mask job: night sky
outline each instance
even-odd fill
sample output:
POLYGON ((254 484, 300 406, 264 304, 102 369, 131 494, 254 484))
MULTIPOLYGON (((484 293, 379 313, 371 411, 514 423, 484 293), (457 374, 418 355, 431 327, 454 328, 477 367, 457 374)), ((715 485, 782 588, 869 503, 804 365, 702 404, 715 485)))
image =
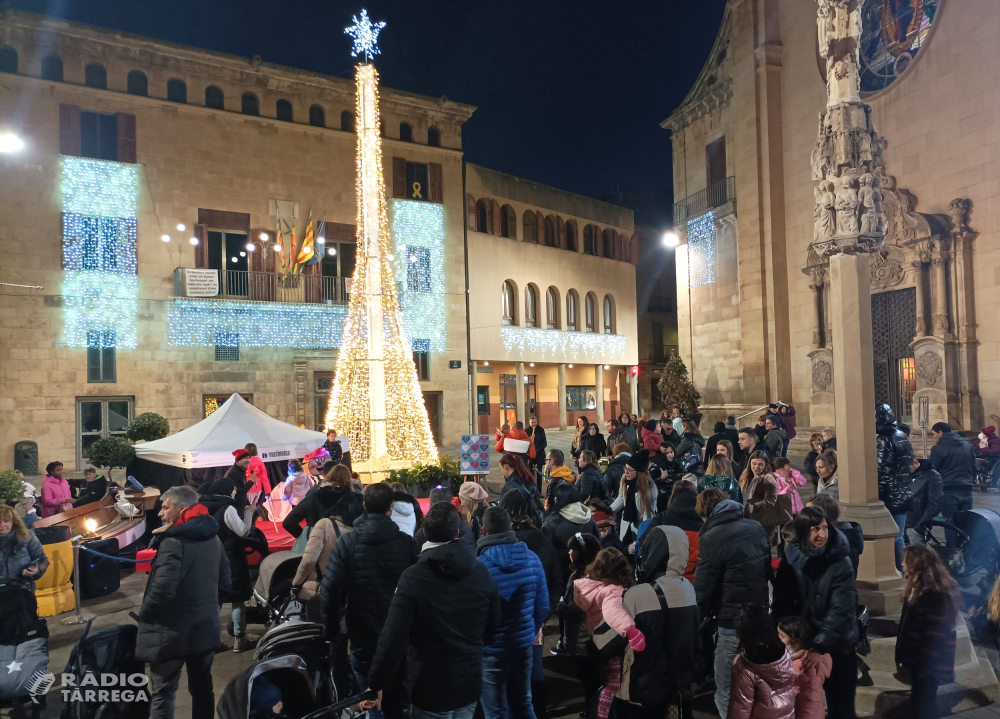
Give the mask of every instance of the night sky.
POLYGON ((671 191, 671 146, 668 132, 658 126, 685 97, 706 60, 721 21, 726 0, 665 0, 619 3, 608 0, 512 0, 506 3, 452 0, 352 0, 286 0, 282 2, 259 0, 13 0, 14 7, 146 36, 248 57, 259 54, 265 61, 343 77, 352 77, 351 39, 342 31, 364 6, 374 21, 386 20, 376 64, 386 86, 475 105, 478 109, 464 127, 464 145, 467 161, 593 197, 605 197, 617 190, 627 196, 654 195, 662 211, 648 214, 646 224, 661 225, 669 215, 671 191))

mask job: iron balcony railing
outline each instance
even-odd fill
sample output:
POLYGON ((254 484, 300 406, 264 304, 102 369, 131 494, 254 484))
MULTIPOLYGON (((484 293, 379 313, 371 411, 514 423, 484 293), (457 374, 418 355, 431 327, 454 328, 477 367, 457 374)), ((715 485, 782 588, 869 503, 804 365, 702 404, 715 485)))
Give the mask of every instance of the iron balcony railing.
POLYGON ((680 224, 695 218, 705 213, 735 200, 735 178, 730 176, 713 184, 700 192, 686 198, 681 202, 673 205, 673 222, 675 227, 680 224))
MULTIPOLYGON (((345 305, 349 303, 350 293, 350 278, 310 275, 294 275, 282 276, 275 273, 231 270, 217 270, 219 275, 218 284, 218 294, 213 296, 196 295, 204 299, 247 299, 245 300, 299 304, 314 304, 345 305)), ((192 293, 185 293, 181 286, 177 286, 179 296, 197 296, 192 293)))

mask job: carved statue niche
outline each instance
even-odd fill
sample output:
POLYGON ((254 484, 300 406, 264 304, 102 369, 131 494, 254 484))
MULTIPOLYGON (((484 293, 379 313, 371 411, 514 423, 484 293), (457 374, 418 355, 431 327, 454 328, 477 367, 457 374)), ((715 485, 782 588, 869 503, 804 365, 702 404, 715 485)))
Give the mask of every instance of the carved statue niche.
POLYGON ((840 180, 841 188, 836 195, 836 213, 838 234, 844 236, 858 235, 858 194, 853 185, 854 181, 852 177, 845 175, 840 180))
POLYGON ((834 187, 833 183, 827 179, 819 183, 817 198, 817 217, 818 241, 829 240, 836 232, 836 196, 833 191, 834 187))
POLYGON ((866 173, 860 177, 860 189, 858 193, 858 200, 860 207, 860 232, 865 235, 884 234, 884 217, 881 216, 882 200, 876 179, 871 173, 866 173))

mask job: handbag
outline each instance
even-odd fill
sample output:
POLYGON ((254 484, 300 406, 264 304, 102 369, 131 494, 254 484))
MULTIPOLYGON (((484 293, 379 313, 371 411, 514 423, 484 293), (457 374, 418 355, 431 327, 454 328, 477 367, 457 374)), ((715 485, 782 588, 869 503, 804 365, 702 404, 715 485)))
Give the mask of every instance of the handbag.
POLYGON ((313 527, 307 525, 302 531, 291 548, 291 552, 298 554, 304 554, 312 528, 313 527))

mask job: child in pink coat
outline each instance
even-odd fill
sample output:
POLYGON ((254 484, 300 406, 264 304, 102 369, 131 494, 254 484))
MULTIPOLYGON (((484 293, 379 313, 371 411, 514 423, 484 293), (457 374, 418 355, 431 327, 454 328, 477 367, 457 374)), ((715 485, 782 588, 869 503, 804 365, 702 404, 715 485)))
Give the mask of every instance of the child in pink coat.
MULTIPOLYGON (((624 555, 612 546, 600 551, 587 569, 587 576, 574 581, 573 597, 575 604, 586 613, 588 631, 592 633, 602 619, 617 633, 628 638, 630 645, 634 651, 643 651, 645 644, 644 637, 632 618, 623 608, 622 600, 625 590, 632 586, 632 569, 624 555)), ((607 719, 612 701, 620 686, 621 680, 622 657, 615 657, 605 664, 605 682, 599 697, 598 708, 598 719, 607 719)))
POLYGON ((778 485, 778 494, 786 494, 791 496, 793 514, 798 514, 803 508, 803 502, 795 487, 805 486, 806 479, 799 471, 794 469, 786 458, 777 458, 773 460, 774 475, 778 485))
POLYGON ((299 460, 294 459, 288 462, 289 473, 286 481, 274 487, 270 495, 269 510, 270 517, 278 522, 282 521, 291 511, 294 506, 304 499, 309 490, 313 485, 312 480, 306 472, 299 460))
POLYGON ((819 662, 810 668, 803 668, 803 660, 811 648, 812 632, 806 620, 801 617, 786 617, 778 621, 778 634, 792 656, 795 676, 795 719, 824 719, 824 682, 830 676, 832 669, 832 659, 829 654, 815 655, 819 662))
POLYGON ((46 472, 42 485, 42 508, 41 517, 45 518, 72 509, 72 494, 69 484, 63 477, 63 464, 59 462, 52 462, 47 465, 46 472))

